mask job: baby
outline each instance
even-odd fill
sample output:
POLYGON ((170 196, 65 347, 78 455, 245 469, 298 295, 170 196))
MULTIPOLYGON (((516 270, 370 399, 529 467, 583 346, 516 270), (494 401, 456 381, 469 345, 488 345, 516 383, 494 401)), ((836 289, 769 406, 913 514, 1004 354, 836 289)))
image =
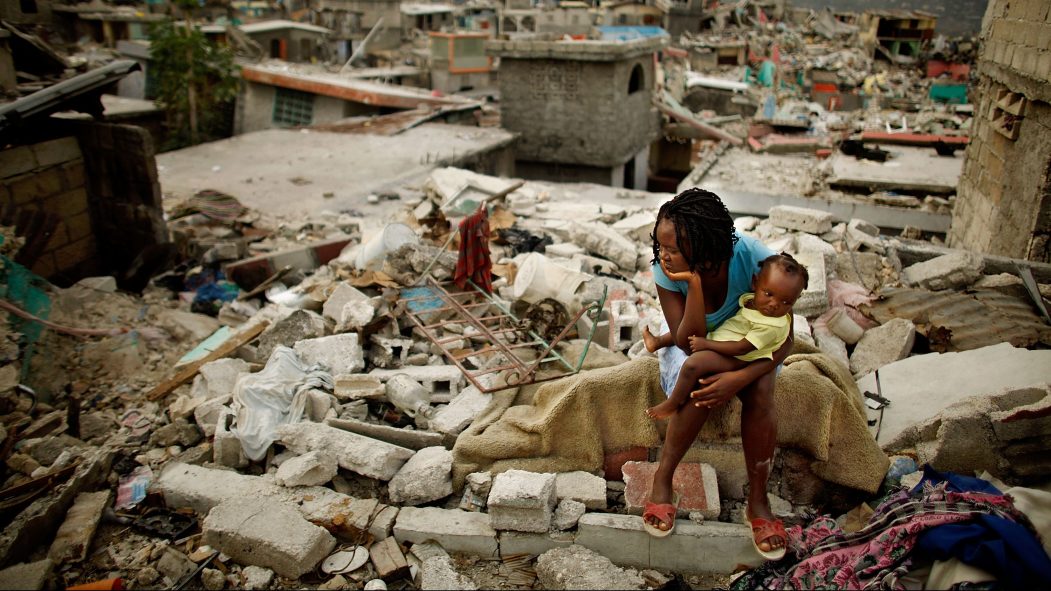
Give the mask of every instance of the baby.
MULTIPOLYGON (((771 358, 789 336, 792 324, 792 307, 808 283, 808 271, 788 253, 771 255, 760 263, 758 274, 752 277, 752 293, 745 293, 739 298, 740 310, 706 337, 690 336, 690 345, 694 362, 700 363, 699 374, 705 376, 740 369, 749 362, 763 358, 771 358)), ((690 389, 677 387, 667 400, 648 409, 646 414, 655 419, 668 418, 687 402, 690 389)), ((643 335, 647 350, 653 352, 663 347, 674 346, 670 332, 656 337, 646 328, 643 335)))

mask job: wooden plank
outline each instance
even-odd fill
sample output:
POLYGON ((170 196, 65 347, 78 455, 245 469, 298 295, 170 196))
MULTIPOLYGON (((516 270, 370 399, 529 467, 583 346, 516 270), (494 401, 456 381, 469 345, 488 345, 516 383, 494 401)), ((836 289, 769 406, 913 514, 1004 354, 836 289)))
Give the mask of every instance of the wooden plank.
POLYGON ((148 400, 156 400, 162 398, 179 386, 193 378, 204 364, 224 357, 230 354, 240 347, 251 341, 262 333, 269 323, 263 321, 250 327, 243 332, 235 336, 204 357, 192 363, 152 389, 146 396, 148 400))
POLYGON ((408 572, 408 565, 404 555, 396 539, 392 536, 376 542, 369 550, 370 558, 378 574, 379 578, 388 581, 405 576, 408 572))

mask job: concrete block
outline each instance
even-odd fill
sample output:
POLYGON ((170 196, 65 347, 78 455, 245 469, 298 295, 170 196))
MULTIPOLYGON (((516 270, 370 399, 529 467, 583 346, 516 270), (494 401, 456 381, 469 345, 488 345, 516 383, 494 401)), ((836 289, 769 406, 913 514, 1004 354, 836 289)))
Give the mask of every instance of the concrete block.
POLYGON ((217 398, 207 400, 197 405, 194 409, 193 413, 195 422, 206 437, 213 437, 215 432, 219 417, 225 410, 230 411, 226 405, 230 403, 232 399, 231 394, 217 398))
POLYGON ((981 277, 984 264, 984 260, 981 254, 961 251, 943 255, 905 267, 902 271, 902 279, 906 284, 936 291, 948 289, 959 289, 971 285, 981 277))
POLYGON ((636 516, 601 513, 587 513, 578 522, 577 544, 592 549, 619 565, 664 570, 682 573, 732 573, 739 565, 757 566, 763 562, 752 546, 750 529, 744 525, 709 521, 699 524, 686 520, 677 520, 674 532, 665 538, 656 538, 645 532, 641 517, 636 516))
POLYGON ((848 229, 853 229, 873 237, 879 236, 880 232, 879 227, 865 220, 857 218, 852 218, 847 225, 848 229))
POLYGON ((816 347, 816 343, 811 331, 811 327, 806 317, 798 314, 793 314, 793 335, 795 342, 803 342, 816 347))
POLYGON ((453 435, 458 435, 468 427, 488 406, 492 400, 491 395, 483 393, 473 385, 465 388, 445 406, 439 409, 430 420, 430 429, 442 433, 453 435))
POLYGON ((611 351, 621 351, 629 348, 635 342, 641 339, 642 334, 639 325, 640 320, 637 308, 633 302, 626 300, 612 300, 610 304, 610 330, 609 347, 611 351))
POLYGON ((593 342, 602 343, 608 342, 611 334, 610 327, 609 313, 607 308, 603 308, 602 312, 597 323, 590 318, 587 314, 582 315, 577 321, 577 331, 581 338, 586 338, 590 334, 594 327, 593 342))
POLYGON ((563 499, 558 503, 553 516, 552 525, 553 529, 562 531, 571 529, 575 527, 580 517, 585 514, 586 508, 584 504, 570 499, 563 499))
POLYGON ((858 342, 850 359, 850 370, 857 378, 866 375, 888 364, 908 357, 915 342, 916 329, 912 321, 902 318, 895 318, 882 325, 868 330, 858 342))
POLYGON ((35 154, 37 163, 41 167, 47 167, 52 166, 81 158, 82 154, 77 141, 75 137, 66 137, 58 139, 38 143, 32 146, 32 149, 35 154))
POLYGON ((845 342, 837 336, 832 333, 827 327, 819 327, 814 329, 813 335, 816 346, 824 353, 830 357, 842 363, 844 367, 850 368, 850 361, 845 342))
POLYGON ((371 298, 346 282, 340 282, 328 297, 322 308, 322 316, 338 324, 343 320, 343 312, 346 305, 351 303, 366 304, 372 309, 367 320, 359 326, 363 326, 371 320, 372 312, 376 311, 371 305, 371 298))
POLYGON ((635 270, 637 256, 635 243, 622 235, 616 230, 605 224, 590 222, 571 222, 569 226, 569 236, 571 241, 585 248, 588 252, 607 259, 618 265, 624 272, 629 273, 635 270))
POLYGON ((731 499, 742 500, 746 499, 747 471, 744 461, 743 450, 740 438, 735 438, 724 442, 706 441, 696 440, 688 450, 680 462, 684 464, 693 463, 711 465, 716 472, 719 496, 720 500, 731 499))
POLYGON ((108 489, 100 492, 78 494, 73 505, 67 513, 65 520, 59 528, 48 552, 48 558, 58 564, 77 562, 84 560, 90 547, 103 512, 109 503, 111 494, 108 489))
POLYGON ((394 475, 413 454, 412 450, 318 423, 298 423, 279 426, 277 431, 280 443, 300 454, 315 450, 325 451, 335 456, 340 467, 350 470, 368 477, 386 481, 390 480, 394 475))
POLYGON ((369 525, 367 531, 375 540, 385 539, 393 534, 393 530, 400 508, 395 506, 379 504, 369 525))
POLYGON ((499 536, 499 546, 501 558, 518 554, 526 554, 534 556, 538 556, 554 548, 563 548, 573 545, 575 541, 575 532, 557 531, 541 533, 535 533, 511 531, 500 531, 499 536))
POLYGON ((192 397, 203 396, 209 400, 232 395, 237 379, 241 376, 251 372, 251 367, 244 359, 226 358, 207 363, 201 366, 198 376, 199 380, 195 379, 194 386, 192 392, 192 397))
POLYGON ((451 475, 453 460, 452 452, 442 447, 429 447, 420 450, 404 464, 397 474, 388 482, 388 491, 392 502, 412 506, 444 498, 452 494, 453 490, 451 475))
POLYGON ((386 383, 394 375, 403 374, 420 383, 432 393, 447 393, 451 396, 457 395, 465 382, 465 378, 458 368, 452 365, 440 365, 436 366, 407 366, 396 369, 373 369, 368 375, 376 377, 386 383))
POLYGON ((551 590, 574 589, 636 589, 645 588, 645 580, 633 571, 627 571, 616 566, 607 557, 580 545, 574 545, 569 547, 552 549, 539 556, 535 568, 542 588, 551 590))
POLYGON ((30 563, 22 563, 0 570, 0 587, 6 589, 39 590, 47 588, 53 588, 54 563, 49 559, 45 559, 30 563))
POLYGON ((534 532, 543 532, 549 529, 556 500, 555 489, 555 475, 550 473, 536 473, 519 470, 509 470, 495 476, 487 502, 491 524, 494 529, 534 532))
POLYGON ((651 242, 650 235, 654 229, 655 221, 655 216, 649 212, 640 212, 626 217, 614 223, 612 227, 626 236, 630 239, 637 242, 647 243, 651 242))
POLYGON ((407 359, 413 343, 412 339, 383 337, 379 335, 373 335, 369 338, 372 345, 370 349, 370 356, 373 364, 379 367, 401 367, 407 365, 407 359))
MULTIPOLYGON (((680 463, 673 477, 673 489, 680 494, 679 511, 680 516, 685 516, 692 512, 701 512, 706 519, 713 520, 717 518, 721 509, 716 472, 712 466, 706 464, 688 463, 680 463)), ((641 515, 645 504, 649 498, 654 474, 658 466, 657 462, 628 462, 623 467, 626 509, 630 513, 641 515)))
POLYGON ((335 375, 334 395, 341 401, 365 399, 366 400, 378 400, 384 398, 386 391, 385 385, 378 377, 364 374, 335 375))
POLYGON ((451 560, 447 555, 443 557, 432 557, 422 562, 420 569, 420 589, 425 591, 430 590, 474 590, 479 588, 474 582, 459 573, 453 568, 451 560))
POLYGON ((783 205, 770 208, 768 221, 775 226, 791 230, 795 230, 815 234, 822 234, 832 229, 834 217, 831 213, 821 210, 783 205))
POLYGON ((167 506, 174 508, 190 508, 201 515, 206 514, 214 507, 224 501, 248 497, 268 497, 283 495, 281 488, 258 477, 244 475, 228 470, 211 469, 177 462, 170 462, 163 468, 153 487, 161 492, 167 506))
POLYGON ((290 487, 299 486, 318 486, 323 485, 331 481, 338 471, 338 466, 335 458, 323 451, 311 451, 283 462, 278 469, 275 478, 277 484, 290 487))
POLYGON ((295 343, 293 349, 300 359, 309 364, 322 364, 332 375, 352 374, 365 368, 363 353, 356 333, 345 333, 324 337, 301 340, 295 343))
POLYGON ((413 450, 442 445, 445 438, 440 433, 402 428, 398 428, 383 424, 377 424, 351 419, 329 419, 324 422, 330 426, 388 443, 413 450))
POLYGON ((1039 414, 1041 410, 1046 412, 1051 405, 1051 385, 1043 388, 1034 388, 1026 389, 1035 394, 1044 396, 1039 400, 1031 404, 1011 408, 1007 410, 993 412, 989 416, 993 430, 999 440, 1006 442, 1031 438, 1051 436, 1051 415, 1032 418, 1025 418, 1008 422, 1003 420, 1017 413, 1028 413, 1039 414))
POLYGON ((802 293, 793 307, 793 313, 811 318, 819 316, 829 309, 829 301, 827 283, 827 270, 826 259, 823 253, 812 250, 802 250, 795 255, 798 262, 806 267, 809 275, 808 285, 802 293))
POLYGON ((309 523, 297 510, 282 503, 254 496, 223 502, 209 512, 202 525, 204 543, 223 552, 239 563, 267 567, 284 577, 295 579, 312 570, 336 546, 336 540, 325 529, 309 523))
POLYGON ((458 509, 448 510, 435 507, 420 508, 412 507, 404 507, 398 514, 394 527, 394 536, 400 542, 420 543, 431 540, 438 542, 446 551, 467 553, 485 558, 496 557, 498 553, 497 532, 490 526, 488 516, 484 514, 464 511, 458 509))
POLYGON ((606 488, 606 479, 584 471, 574 471, 556 474, 555 486, 556 490, 556 497, 558 501, 569 499, 583 503, 588 509, 597 510, 605 510, 607 505, 606 488))

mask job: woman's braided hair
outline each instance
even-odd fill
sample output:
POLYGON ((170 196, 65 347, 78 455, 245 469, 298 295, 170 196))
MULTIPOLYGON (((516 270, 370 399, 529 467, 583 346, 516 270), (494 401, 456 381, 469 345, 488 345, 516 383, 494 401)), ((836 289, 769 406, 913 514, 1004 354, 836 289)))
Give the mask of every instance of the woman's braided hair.
POLYGON ((718 196, 712 192, 697 188, 691 188, 684 191, 660 207, 651 237, 653 244, 653 264, 658 263, 660 246, 656 238, 656 227, 664 218, 672 221, 675 227, 677 244, 692 271, 698 272, 714 268, 731 259, 738 238, 729 212, 718 196))

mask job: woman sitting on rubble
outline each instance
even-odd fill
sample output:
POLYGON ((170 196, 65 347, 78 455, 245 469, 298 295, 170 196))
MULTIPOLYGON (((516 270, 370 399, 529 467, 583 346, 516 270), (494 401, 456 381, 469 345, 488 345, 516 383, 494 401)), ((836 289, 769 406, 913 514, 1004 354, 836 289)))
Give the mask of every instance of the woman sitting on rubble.
MULTIPOLYGON (((716 194, 692 187, 660 207, 654 229, 654 259, 652 269, 664 317, 661 334, 670 333, 675 345, 660 349, 659 356, 662 389, 670 395, 685 361, 690 354, 690 336, 704 336, 739 311, 739 298, 751 289, 752 276, 759 262, 775 253, 756 239, 737 234, 728 210, 716 194)), ((785 554, 786 535, 783 524, 773 517, 766 492, 776 441, 776 428, 773 397, 776 369, 788 355, 793 343, 791 335, 770 359, 754 360, 741 369, 712 375, 699 380, 699 389, 689 394, 693 401, 680 407, 670 418, 644 521, 654 535, 665 535, 673 528, 676 509, 672 484, 674 469, 694 440, 711 412, 736 396, 742 401, 741 429, 749 489, 745 514, 752 527, 754 547, 766 558, 776 560, 785 554)))

